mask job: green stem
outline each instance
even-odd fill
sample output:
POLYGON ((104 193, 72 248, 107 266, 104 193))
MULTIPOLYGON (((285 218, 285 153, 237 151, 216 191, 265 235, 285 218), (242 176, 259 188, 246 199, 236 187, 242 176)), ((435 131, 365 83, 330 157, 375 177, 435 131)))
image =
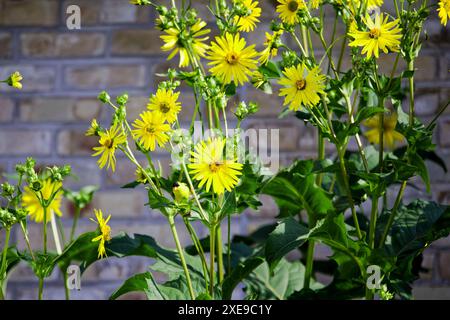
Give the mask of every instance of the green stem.
POLYGON ((369 236, 369 245, 372 250, 374 248, 375 236, 376 224, 377 220, 378 202, 379 198, 378 196, 374 196, 372 200, 372 204, 370 221, 369 236))
POLYGON ((216 232, 216 237, 217 255, 218 275, 218 280, 219 284, 222 283, 224 277, 223 258, 223 251, 222 249, 223 245, 221 228, 220 223, 217 227, 216 232))
POLYGON ((47 254, 47 207, 45 206, 43 206, 44 215, 43 220, 43 247, 44 255, 47 254))
POLYGON ((0 299, 3 300, 5 299, 6 293, 4 294, 3 292, 4 282, 6 278, 7 268, 7 254, 8 250, 11 231, 11 229, 6 227, 5 232, 5 241, 2 256, 0 271, 0 292, 1 294, 0 299))
POLYGON ((227 272, 229 276, 231 273, 231 214, 228 214, 227 221, 227 272))
MULTIPOLYGON (((415 89, 414 81, 414 77, 413 76, 409 78, 409 87, 410 99, 409 118, 409 123, 410 127, 412 127, 414 123, 415 109, 415 97, 414 93, 415 89)), ((414 71, 414 60, 411 60, 408 64, 408 70, 410 71, 414 71)))
POLYGON ((26 229, 25 225, 23 221, 20 222, 20 223, 23 235, 27 245, 29 251, 33 261, 35 261, 35 257, 29 240, 28 233, 26 229))
POLYGON ((402 199, 405 190, 407 185, 407 181, 403 181, 398 194, 394 205, 383 233, 379 243, 380 248, 384 245, 385 241, 394 221, 397 211, 402 199))
POLYGON ((65 298, 66 300, 70 300, 70 291, 67 284, 68 277, 67 272, 67 270, 64 270, 63 276, 64 284, 65 294, 65 298))
POLYGON ((38 300, 43 300, 43 290, 44 282, 43 278, 39 277, 39 281, 38 296, 38 300))
POLYGON ((201 259, 203 271, 205 279, 205 286, 207 290, 208 288, 208 268, 206 260, 205 254, 200 241, 194 229, 187 218, 183 218, 184 222, 189 233, 192 239, 198 253, 201 259))
POLYGON ((209 290, 211 298, 214 299, 214 286, 215 280, 214 276, 215 272, 214 268, 215 256, 215 242, 216 236, 215 232, 216 230, 216 226, 214 225, 210 227, 210 290, 209 290))
POLYGON ((186 280, 191 298, 193 300, 195 300, 196 296, 194 291, 193 288, 188 268, 185 259, 182 247, 181 246, 175 224, 174 218, 172 215, 168 215, 168 220, 173 236, 180 258, 181 263, 185 274, 186 280))
POLYGON ((81 209, 77 206, 75 209, 75 212, 72 225, 70 238, 70 242, 72 242, 75 235, 75 233, 77 226, 80 214, 81 209))
POLYGON ((304 284, 304 289, 309 289, 310 287, 310 283, 313 269, 314 255, 315 244, 313 240, 309 240, 308 245, 306 261, 305 273, 304 284))

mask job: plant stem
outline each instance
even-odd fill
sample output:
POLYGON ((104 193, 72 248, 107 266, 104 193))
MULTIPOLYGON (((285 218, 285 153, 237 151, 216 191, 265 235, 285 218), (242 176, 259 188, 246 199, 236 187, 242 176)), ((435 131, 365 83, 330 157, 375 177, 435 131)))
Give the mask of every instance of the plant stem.
MULTIPOLYGON (((414 78, 412 75, 409 79, 409 87, 410 99, 409 118, 409 123, 410 127, 412 127, 414 123, 415 109, 415 97, 414 93, 415 89, 414 82, 414 78)), ((410 71, 414 71, 414 60, 411 60, 408 64, 408 70, 410 71)))
POLYGON ((190 223, 188 219, 184 218, 184 222, 189 233, 191 237, 202 262, 202 266, 205 279, 206 289, 208 289, 208 276, 209 276, 208 272, 208 268, 206 260, 205 254, 200 241, 194 229, 190 223))
POLYGON ((70 242, 72 242, 74 237, 78 222, 80 214, 81 209, 77 206, 75 209, 75 213, 74 215, 72 227, 71 229, 70 242))
POLYGON ((181 246, 175 224, 174 218, 172 215, 168 215, 168 220, 173 236, 180 258, 181 263, 185 274, 186 280, 191 298, 193 300, 195 300, 196 296, 193 289, 191 280, 187 265, 185 259, 182 247, 181 246))
POLYGON ((383 246, 385 242, 390 229, 391 229, 393 223, 399 206, 401 202, 403 195, 407 185, 407 181, 403 181, 398 194, 394 205, 383 233, 381 238, 380 241, 379 246, 381 247, 383 246))
POLYGON ((216 234, 215 236, 216 226, 214 225, 210 227, 210 291, 210 295, 213 300, 214 298, 214 286, 215 280, 214 276, 215 272, 214 268, 215 256, 215 242, 216 234))
POLYGON ((313 269, 314 255, 315 244, 313 240, 309 240, 308 245, 306 261, 306 265, 304 283, 303 289, 309 289, 310 287, 310 282, 312 274, 313 269))
POLYGON ((4 248, 3 248, 1 264, 0 271, 0 300, 4 300, 6 296, 6 292, 4 295, 3 290, 4 282, 6 278, 7 268, 7 255, 9 243, 10 238, 11 230, 10 228, 6 228, 5 231, 5 237, 4 248))
POLYGON ((39 277, 39 281, 38 296, 38 300, 43 300, 43 289, 44 281, 42 277, 39 277))
POLYGON ((231 274, 231 214, 228 214, 227 221, 227 273, 230 274, 231 274))
POLYGON ((375 236, 375 232, 377 219, 377 215, 379 198, 378 196, 373 196, 372 201, 371 215, 370 219, 369 238, 369 245, 371 249, 374 249, 375 236))
POLYGON ((43 220, 43 250, 44 254, 47 254, 47 207, 45 206, 43 206, 44 215, 43 220))
POLYGON ((222 248, 223 246, 221 228, 220 223, 217 227, 216 232, 216 237, 217 255, 218 275, 218 284, 222 283, 224 277, 223 258, 223 252, 222 248))
POLYGON ((339 161, 340 163, 341 173, 343 177, 344 181, 344 186, 346 190, 347 196, 351 209, 353 219, 358 237, 360 239, 362 239, 362 235, 359 224, 358 220, 355 206, 351 192, 350 184, 349 182, 347 170, 345 164, 344 160, 345 162, 343 151, 345 152, 339 145, 338 147, 339 161))
POLYGON ((63 274, 64 285, 65 291, 65 298, 66 300, 70 300, 70 291, 67 284, 68 277, 67 274, 67 270, 65 270, 63 274))

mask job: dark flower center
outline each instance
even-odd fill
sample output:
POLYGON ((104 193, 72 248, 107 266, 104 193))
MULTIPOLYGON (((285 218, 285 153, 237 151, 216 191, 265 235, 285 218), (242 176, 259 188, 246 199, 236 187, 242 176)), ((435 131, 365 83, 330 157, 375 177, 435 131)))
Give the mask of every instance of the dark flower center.
POLYGON ((209 164, 209 168, 211 172, 216 173, 220 168, 222 164, 223 163, 217 162, 209 164))
POLYGON ((297 81, 296 82, 296 86, 298 90, 304 90, 306 87, 306 80, 302 79, 301 79, 297 81))
POLYGON ((159 107, 160 107, 160 111, 163 113, 166 113, 170 111, 170 107, 166 102, 162 102, 159 107))
POLYGON ((297 1, 291 1, 288 3, 288 7, 289 11, 294 12, 298 11, 299 5, 297 1))
POLYGON ((239 59, 238 53, 237 55, 235 52, 231 52, 233 53, 228 53, 226 57, 226 60, 228 64, 233 65, 237 64, 239 59))
POLYGON ((375 28, 371 29, 369 33, 369 37, 372 39, 377 39, 379 38, 381 33, 379 29, 378 28, 375 28))
POLYGON ((104 143, 104 146, 109 149, 111 149, 113 145, 113 139, 111 139, 107 138, 104 143))

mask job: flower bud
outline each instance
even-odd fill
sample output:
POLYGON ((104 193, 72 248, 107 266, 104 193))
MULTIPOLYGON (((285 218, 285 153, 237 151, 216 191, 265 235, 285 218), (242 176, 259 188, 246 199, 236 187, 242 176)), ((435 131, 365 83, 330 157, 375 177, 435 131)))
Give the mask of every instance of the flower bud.
POLYGON ((116 100, 117 104, 121 106, 126 105, 127 102, 129 97, 127 93, 125 93, 121 95, 116 98, 116 100))
POLYGON ((180 182, 176 182, 173 187, 173 195, 174 193, 175 202, 179 204, 187 202, 190 196, 190 190, 188 186, 184 183, 180 182))
POLYGON ((43 187, 43 182, 38 179, 34 179, 30 181, 29 185, 30 189, 36 192, 39 192, 43 187))
POLYGON ((110 98, 109 94, 105 91, 103 91, 99 94, 98 98, 101 102, 105 103, 109 103, 110 102, 110 98))
POLYGON ((7 197, 11 197, 14 193, 14 187, 10 184, 8 182, 4 182, 6 183, 1 184, 2 196, 7 197))

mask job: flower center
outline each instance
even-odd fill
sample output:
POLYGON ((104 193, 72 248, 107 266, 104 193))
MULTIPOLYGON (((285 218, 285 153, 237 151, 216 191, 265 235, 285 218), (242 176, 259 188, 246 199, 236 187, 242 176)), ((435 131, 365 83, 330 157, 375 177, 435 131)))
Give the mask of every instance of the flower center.
POLYGON ((294 12, 298 11, 299 5, 297 1, 290 1, 287 6, 289 10, 289 11, 294 12))
POLYGON ((228 53, 226 57, 226 60, 228 64, 233 65, 237 64, 239 60, 239 57, 237 53, 233 52, 229 53, 228 53))
POLYGON ((148 126, 150 127, 146 127, 146 129, 145 129, 147 133, 152 134, 154 134, 156 130, 155 129, 154 127, 148 126))
POLYGON ((378 39, 380 37, 381 33, 380 29, 376 28, 372 28, 374 29, 371 29, 369 33, 369 37, 372 39, 378 39))
POLYGON ((167 102, 161 102, 159 108, 160 106, 160 110, 162 113, 166 113, 170 111, 170 107, 169 104, 165 103, 167 102))
POLYGON ((302 79, 301 79, 297 81, 296 82, 296 86, 298 90, 304 90, 306 87, 306 80, 302 79))
POLYGON ((106 140, 105 138, 104 144, 103 144, 106 148, 111 149, 113 145, 113 139, 107 138, 106 140))
POLYGON ((211 172, 216 173, 220 168, 222 164, 220 162, 217 162, 209 164, 209 168, 211 172))

